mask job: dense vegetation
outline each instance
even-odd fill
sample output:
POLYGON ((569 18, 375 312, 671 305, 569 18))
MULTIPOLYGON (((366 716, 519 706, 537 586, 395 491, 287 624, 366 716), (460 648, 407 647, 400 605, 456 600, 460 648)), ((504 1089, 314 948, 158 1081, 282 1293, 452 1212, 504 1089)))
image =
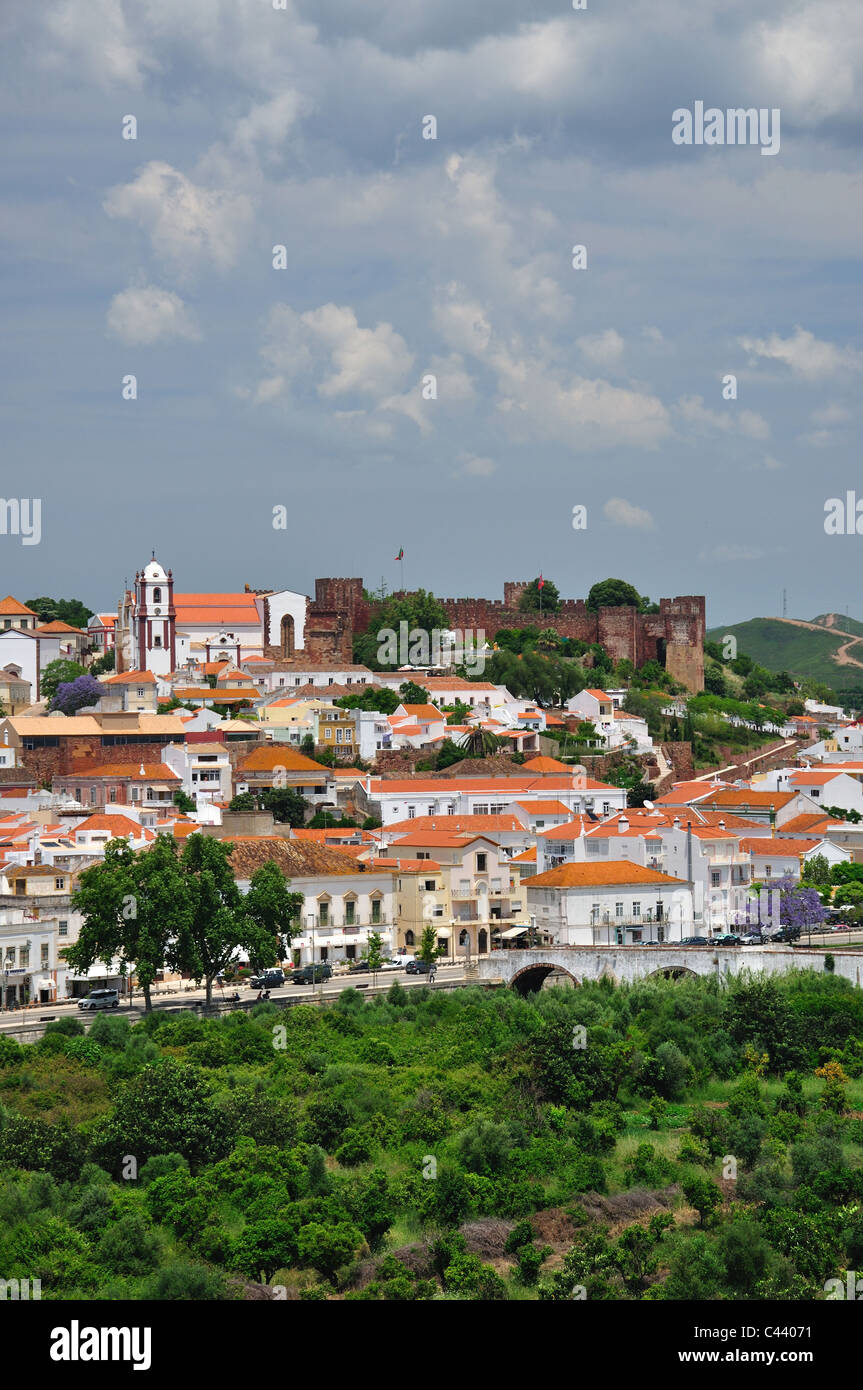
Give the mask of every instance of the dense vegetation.
POLYGON ((99 1016, 86 1037, 77 1018, 50 1026, 42 1042, 24 1048, 0 1036, 0 1264, 6 1277, 41 1278, 43 1298, 220 1299, 242 1296, 250 1280, 284 1285, 288 1297, 407 1300, 572 1298, 709 1299, 819 1298, 826 1281, 863 1260, 863 993, 827 972, 800 972, 775 980, 746 976, 724 989, 712 980, 648 981, 623 989, 604 982, 522 998, 510 991, 407 992, 399 983, 374 1001, 348 989, 333 1008, 260 1006, 216 1020, 156 1011, 134 1026, 121 1016, 99 1016))

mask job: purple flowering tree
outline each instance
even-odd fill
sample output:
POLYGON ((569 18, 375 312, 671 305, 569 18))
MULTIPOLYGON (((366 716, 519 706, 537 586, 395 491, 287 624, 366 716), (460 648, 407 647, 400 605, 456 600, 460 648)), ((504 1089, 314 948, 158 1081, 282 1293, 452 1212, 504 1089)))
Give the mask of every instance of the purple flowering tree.
POLYGON ((780 924, 794 940, 798 939, 803 930, 809 930, 822 924, 828 915, 825 907, 816 888, 804 885, 790 877, 784 877, 771 886, 780 890, 780 924))
POLYGON ((49 712, 57 712, 67 715, 73 715, 81 708, 95 704, 106 692, 106 687, 89 673, 78 677, 73 681, 60 683, 49 706, 49 712))

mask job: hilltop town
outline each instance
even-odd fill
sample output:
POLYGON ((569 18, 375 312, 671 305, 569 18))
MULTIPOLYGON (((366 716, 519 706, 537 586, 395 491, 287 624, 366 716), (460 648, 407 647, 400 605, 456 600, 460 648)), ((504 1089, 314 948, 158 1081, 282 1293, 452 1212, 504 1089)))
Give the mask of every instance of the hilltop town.
MULTIPOLYGON (((426 594, 370 594, 359 579, 318 579, 313 599, 292 590, 181 593, 154 553, 112 611, 93 612, 80 627, 59 618, 54 600, 0 601, 0 956, 4 1008, 79 999, 95 986, 129 990, 136 962, 96 961, 77 971, 65 958, 83 928, 79 880, 117 841, 144 855, 164 836, 181 847, 195 834, 227 844, 235 882, 247 892, 256 868, 273 863, 302 899, 283 966, 359 967, 372 946, 397 967, 417 957, 430 927, 438 959, 469 966, 503 948, 694 943, 762 931, 759 885, 806 880, 814 864, 830 873, 863 860, 863 724, 844 711, 705 641, 704 598, 688 596, 651 603, 618 579, 597 584, 585 600, 561 600, 550 580, 506 584, 503 604, 481 599, 437 600, 426 594), (395 641, 388 666, 385 634, 400 628, 410 643, 395 641)), ((164 963, 158 983, 179 988, 190 976, 164 963)), ((229 973, 241 977, 255 965, 238 945, 229 973)), ((859 905, 849 896, 841 891, 832 911, 850 919, 859 905)))

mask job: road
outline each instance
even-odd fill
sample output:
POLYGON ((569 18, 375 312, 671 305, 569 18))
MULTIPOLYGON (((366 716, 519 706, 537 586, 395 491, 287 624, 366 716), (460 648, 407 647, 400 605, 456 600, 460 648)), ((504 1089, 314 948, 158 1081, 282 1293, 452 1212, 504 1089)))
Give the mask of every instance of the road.
MULTIPOLYGON (((287 986, 269 991, 271 1001, 312 1002, 320 998, 331 1001, 346 988, 362 988, 370 993, 384 992, 395 979, 407 988, 421 987, 429 983, 425 975, 406 975, 403 970, 379 971, 374 989, 370 972, 338 975, 315 986, 287 986)), ((44 1020, 72 1016, 80 1017, 86 1026, 98 1014, 78 1009, 75 1001, 0 1012, 0 1030, 14 1037, 18 1032, 36 1030, 44 1020)), ((152 996, 154 1009, 173 1011, 198 1007, 205 1002, 206 992, 203 987, 188 991, 182 987, 152 996)), ((225 986, 223 990, 213 987, 213 1003, 227 1005, 230 996, 236 992, 240 994, 240 1007, 249 1007, 255 1002, 258 991, 242 986, 225 986)), ((436 987, 463 983, 465 978, 464 963, 449 964, 443 963, 437 967, 436 987)), ((143 996, 136 991, 130 1008, 129 1001, 121 1002, 119 1009, 109 1011, 114 1016, 123 1016, 137 1022, 144 1014, 143 996)))

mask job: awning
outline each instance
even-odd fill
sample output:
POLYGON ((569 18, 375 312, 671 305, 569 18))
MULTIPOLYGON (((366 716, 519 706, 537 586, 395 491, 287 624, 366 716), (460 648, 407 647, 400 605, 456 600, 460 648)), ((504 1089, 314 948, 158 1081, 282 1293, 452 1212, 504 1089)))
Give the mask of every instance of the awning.
POLYGON ((42 978, 35 982, 35 987, 41 990, 49 990, 57 988, 55 982, 49 978, 42 978))
POLYGON ((525 933, 529 930, 529 926, 514 926, 516 927, 511 927, 499 933, 502 939, 509 939, 525 933))
POLYGON ((452 935, 452 929, 448 927, 435 927, 437 937, 447 939, 452 935))

